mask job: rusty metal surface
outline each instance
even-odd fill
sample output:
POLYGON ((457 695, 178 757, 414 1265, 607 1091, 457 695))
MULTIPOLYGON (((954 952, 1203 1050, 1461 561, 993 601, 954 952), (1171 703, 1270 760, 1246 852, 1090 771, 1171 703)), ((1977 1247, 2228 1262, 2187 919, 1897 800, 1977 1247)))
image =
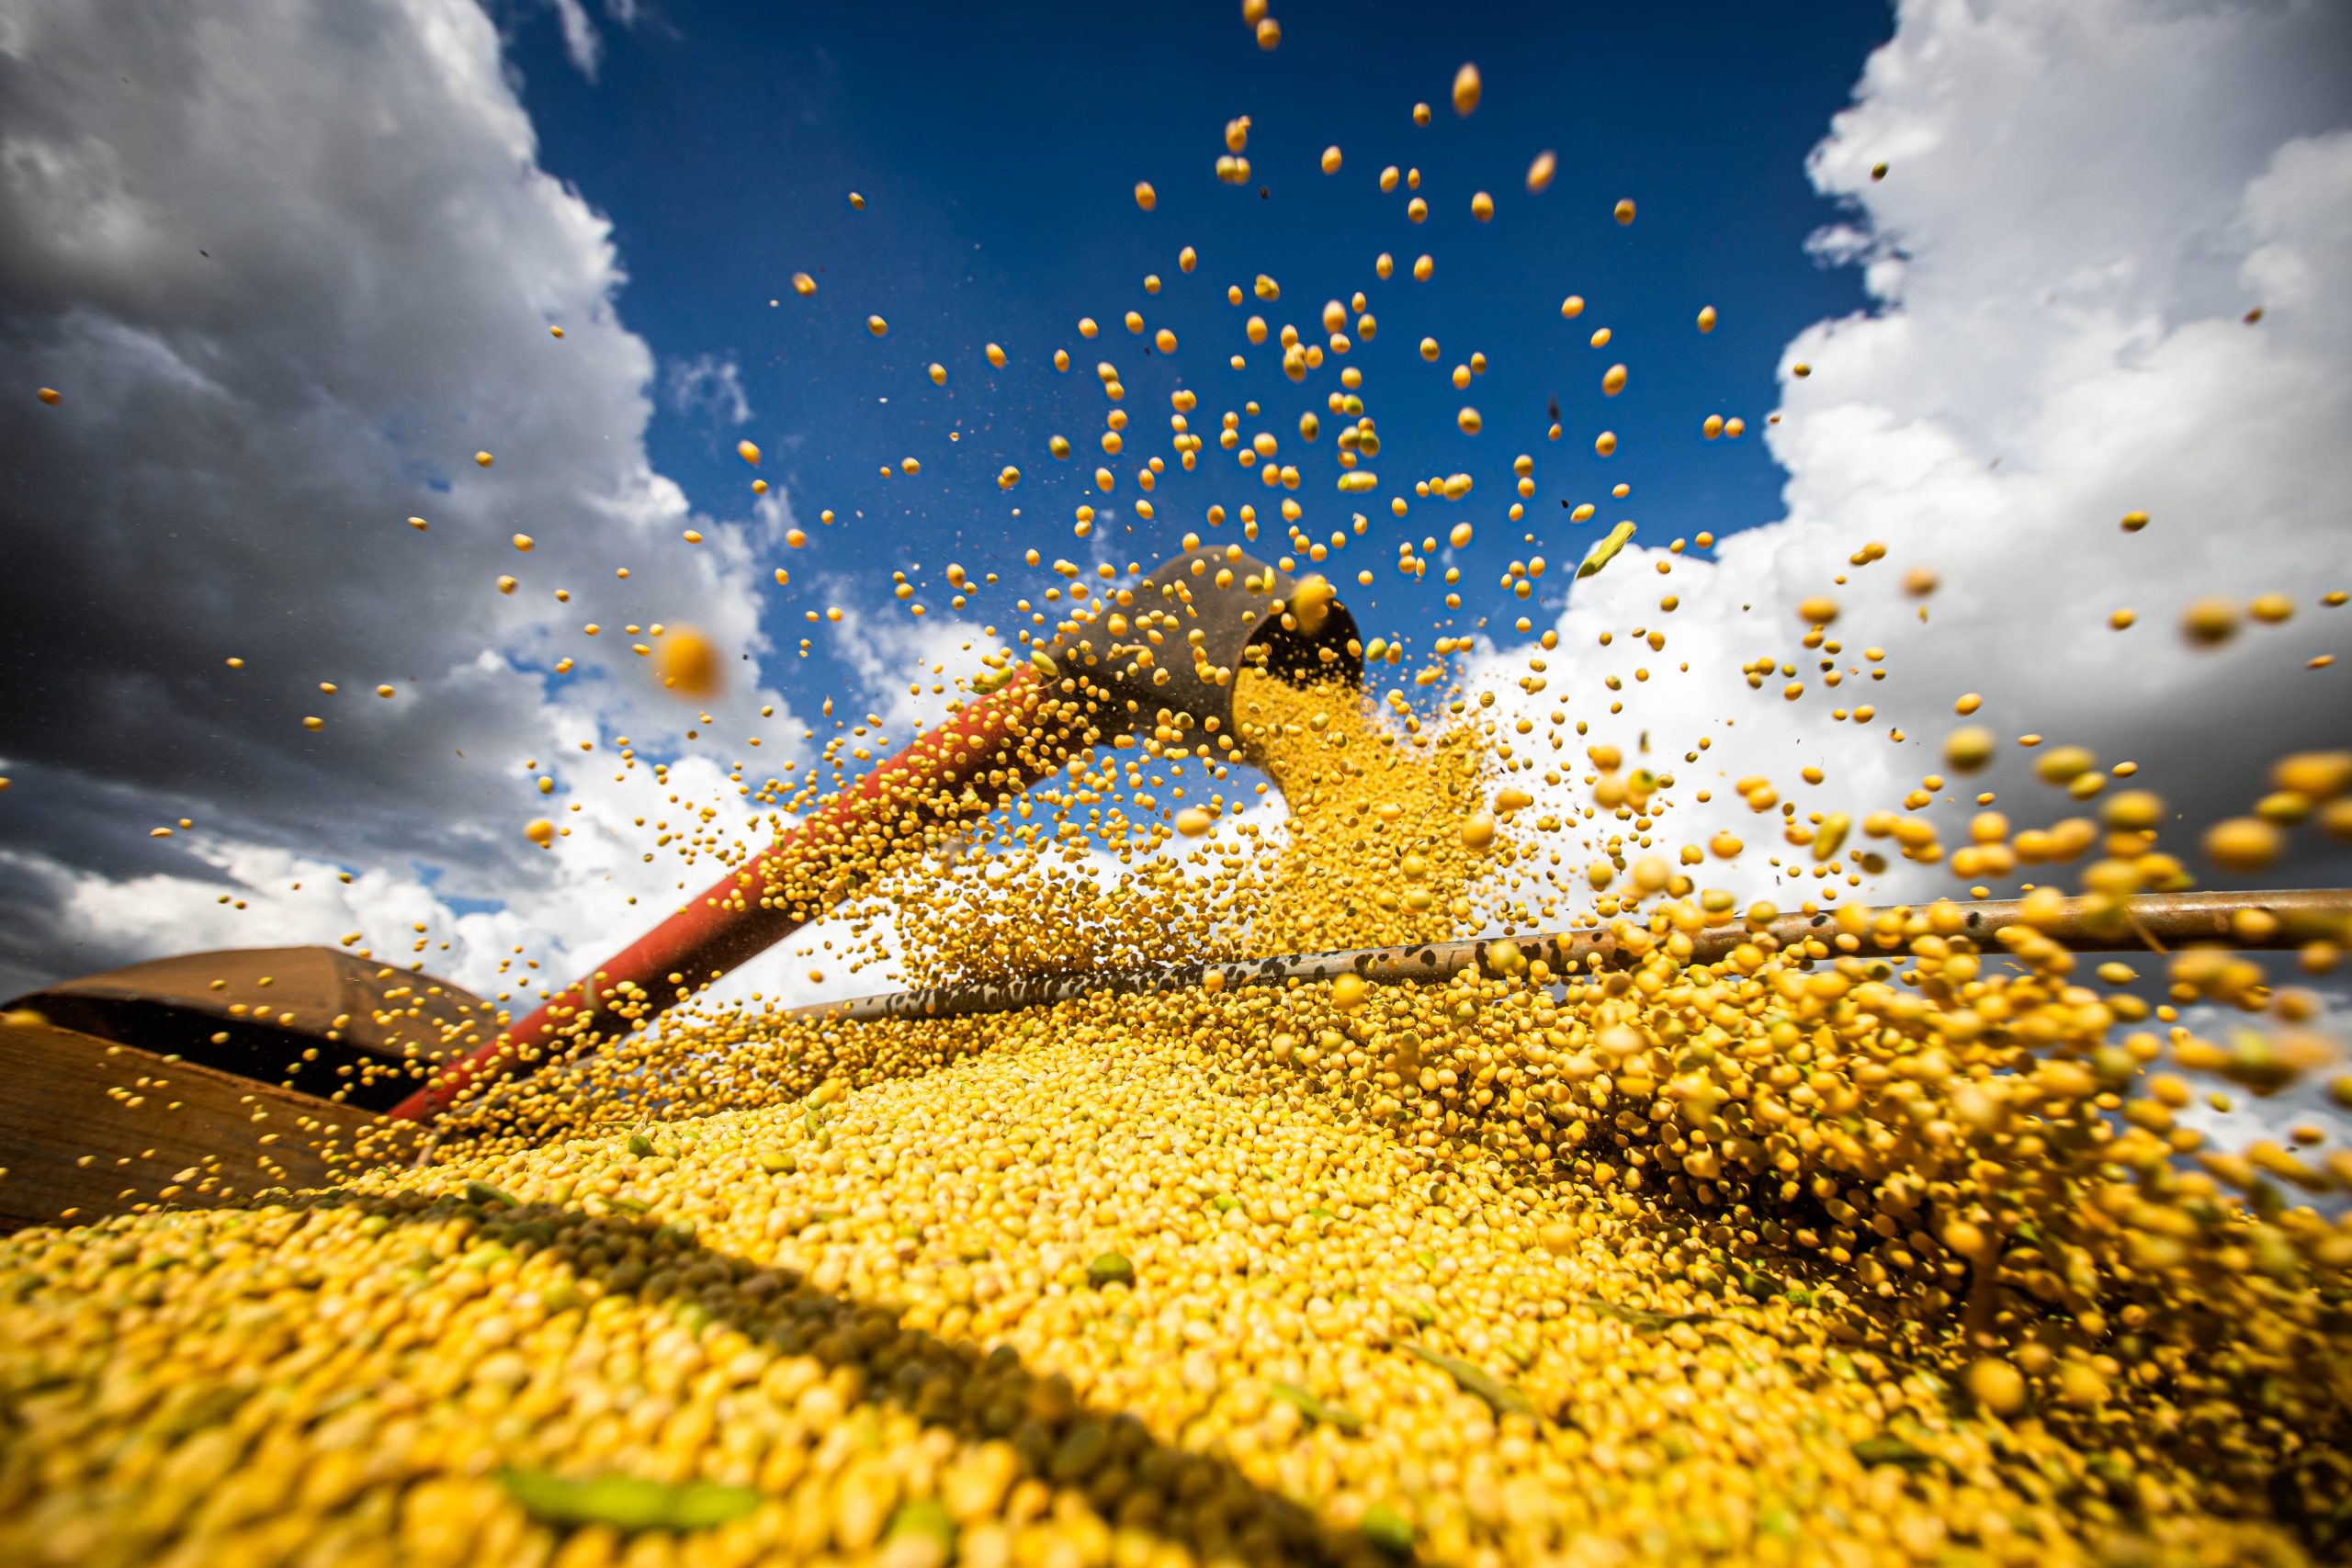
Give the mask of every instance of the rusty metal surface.
MULTIPOLYGON (((1272 957, 1235 963, 1061 973, 1008 983, 961 985, 899 992, 790 1010, 786 1016, 849 1021, 934 1018, 1018 1010, 1093 994, 1161 994, 1199 987, 1214 973, 1224 988, 1315 983, 1351 971, 1374 983, 1440 983, 1483 962, 1497 938, 1272 957)), ((2127 900, 2121 912, 2101 900, 2068 899, 2059 919, 2036 924, 2043 936, 2081 952, 2157 952, 2202 942, 2251 951, 2293 949, 2319 935, 2342 940, 2352 923, 2352 888, 2141 895, 2127 900), (2233 927, 2235 915, 2249 908, 2270 914, 2276 924, 2267 933, 2243 933, 2233 927)), ((1866 935, 1841 944, 1834 913, 1783 915, 1757 931, 1737 919, 1694 933, 1690 963, 1720 961, 1744 942, 1782 948, 1815 938, 1831 953, 1901 953, 1904 941, 1882 947, 1866 935)), ((1613 933, 1606 929, 1510 938, 1526 958, 1544 962, 1555 974, 1628 962, 1613 933)), ((1947 904, 1960 918, 1955 934, 1985 946, 2002 928, 2026 923, 2024 900, 1947 904)), ((1934 906, 1899 907, 1922 914, 1934 906)))

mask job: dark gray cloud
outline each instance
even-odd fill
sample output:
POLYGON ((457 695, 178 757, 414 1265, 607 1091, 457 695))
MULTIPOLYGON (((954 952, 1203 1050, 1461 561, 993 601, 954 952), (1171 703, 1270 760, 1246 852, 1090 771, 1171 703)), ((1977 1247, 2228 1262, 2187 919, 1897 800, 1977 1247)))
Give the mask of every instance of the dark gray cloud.
MULTIPOLYGON (((516 830, 547 806, 531 792, 525 760, 553 768, 572 798, 583 740, 673 744, 693 712, 657 693, 622 626, 690 621, 731 650, 760 653, 752 558, 768 527, 699 520, 644 455, 654 357, 612 310, 620 275, 607 224, 542 169, 489 19, 465 0, 242 1, 194 8, 32 0, 0 20, 0 523, 12 592, 0 646, 0 863, 12 866, 13 964, 37 968, 78 890, 159 877, 198 895, 247 848, 434 877, 439 895, 542 904, 560 936, 570 853, 540 854, 516 830), (187 817, 197 835, 155 841, 149 829, 187 817)), ((763 697, 748 681, 718 716, 741 735, 763 697)), ((86 956, 60 934, 58 965, 86 956)))

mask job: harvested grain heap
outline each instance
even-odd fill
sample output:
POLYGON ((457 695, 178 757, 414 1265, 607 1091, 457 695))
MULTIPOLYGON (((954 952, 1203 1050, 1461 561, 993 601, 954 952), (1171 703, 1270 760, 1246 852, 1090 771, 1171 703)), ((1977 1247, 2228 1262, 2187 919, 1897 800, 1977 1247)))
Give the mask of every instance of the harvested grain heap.
MULTIPOLYGON (((1546 1082, 1544 1037, 1581 1031, 1521 982, 1491 977, 1340 1011, 1312 992, 1102 1003, 933 1027, 973 1054, 928 1076, 831 1080, 805 1102, 385 1178, 254 1212, 167 1215, 8 1245, 5 1373, 16 1420, 2 1491, 14 1561, 605 1561, 620 1544, 608 1523, 558 1539, 531 1517, 718 1522, 690 1536, 695 1562, 831 1553, 854 1562, 1170 1562, 1366 1552, 1365 1538, 1467 1562, 1722 1553, 1770 1562, 1814 1551, 1929 1557, 1958 1542, 2001 1562, 2146 1547, 2160 1560, 2300 1561, 2276 1499, 2304 1499, 2316 1542, 2341 1492, 2342 1312, 2310 1289, 2313 1266, 2341 1282, 2343 1238, 2316 1224, 2232 1223, 2206 1183, 2110 1180, 2053 1151, 2098 1140, 2093 1070, 2066 1064, 1986 1093, 1983 1153, 2024 1145, 1988 1127, 2038 1125, 2041 1159, 1840 1188, 1838 1125, 1792 1115, 1780 1157, 1799 1201, 1730 1204, 1689 1176, 1704 1069, 1682 1079, 1684 1123, 1620 1111, 1625 1147, 1589 1127, 1611 1096, 1586 1079, 1560 1132, 1611 1149, 1561 1181, 1522 1158, 1521 1123, 1487 1117, 1483 1144, 1434 1137, 1489 1090, 1448 1094, 1443 1080, 1482 1057, 1534 1064, 1495 1075, 1503 1106, 1546 1082), (1366 1039, 1418 1029, 1445 1110, 1401 1139, 1366 1039), (716 1485, 585 1497, 533 1489, 539 1473, 716 1485), (1991 1252, 1968 1306, 2003 1353, 1978 1356, 1960 1333, 1952 1285, 1991 1252), (1949 1193, 1939 1236, 1904 1230, 1929 1192, 1949 1193)), ((687 1538, 655 1529, 628 1561, 685 1560, 687 1538)), ((1961 1126, 1907 1120, 1926 1141, 1977 1142, 1961 1126)))
MULTIPOLYGON (((2352 1231, 2279 1199, 2272 1177, 2322 1188, 2346 1175, 2269 1145, 2183 1168, 2186 1070, 2271 1089, 2323 1058, 2297 992, 2264 993, 2259 968, 2184 953, 2174 995, 2270 1007, 2278 1031, 2224 1050, 2182 1031, 2109 1036, 2146 1009, 2075 985, 2073 956, 2026 930, 1990 964, 1949 904, 1873 920, 1854 909, 1803 950, 1751 942, 1718 965, 1685 965, 1691 932, 1740 918, 1679 875, 1641 864, 1656 908, 1617 923, 1634 968, 1556 976, 1498 942, 1488 970, 1426 988, 1351 984, 1070 1002, 1039 1013, 852 1026, 731 1012, 613 1056, 666 1073, 667 1122, 628 1124, 630 1075, 511 1102, 506 1128, 422 1171, 383 1171, 254 1210, 154 1214, 0 1243, 0 1551, 29 1562, 1159 1563, 1424 1558, 1478 1564, 1697 1560, 2302 1562, 2346 1550, 2352 1231)), ((1336 931, 1361 882, 1275 874, 1336 931)), ((1431 919, 1464 890, 1475 856, 1429 855, 1431 919)), ((1353 775, 1329 769, 1300 782, 1352 803, 1353 775)), ((1414 853, 1443 837, 1414 818, 1414 853)))

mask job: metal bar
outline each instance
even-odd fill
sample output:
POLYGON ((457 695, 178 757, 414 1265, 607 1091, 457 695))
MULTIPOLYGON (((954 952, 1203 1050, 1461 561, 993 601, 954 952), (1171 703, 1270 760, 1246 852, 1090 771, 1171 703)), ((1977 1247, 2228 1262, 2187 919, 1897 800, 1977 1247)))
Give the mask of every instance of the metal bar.
MULTIPOLYGON (((851 873, 864 861, 855 839, 862 833, 903 837, 933 823, 986 809, 978 795, 992 769, 1004 770, 1007 789, 1017 789, 1058 764, 1053 751, 1064 728, 1035 671, 1024 667, 1010 685, 967 705, 954 718, 913 741, 757 855, 728 874, 582 980, 576 981, 479 1050, 439 1067, 427 1084, 386 1113, 395 1121, 425 1121, 438 1116, 475 1083, 517 1072, 549 1046, 588 1032, 600 1010, 616 1025, 615 1000, 625 999, 645 1019, 669 1010, 708 983, 715 973, 729 969, 820 915, 850 889, 790 905, 763 891, 785 886, 794 872, 851 873)), ((833 877, 819 874, 813 884, 825 888, 833 877)))
POLYGON ((1233 547, 1199 547, 1168 558, 1133 594, 1148 607, 1177 605, 1200 626, 1205 660, 1147 670, 1148 649, 1112 642, 1116 618, 1076 617, 1046 656, 1046 668, 1070 673, 1043 678, 1036 664, 1019 666, 1012 682, 968 704, 952 719, 910 744, 611 959, 471 1054, 439 1066, 424 1086, 387 1112, 396 1122, 435 1119, 476 1084, 528 1069, 563 1041, 594 1040, 600 1010, 616 1024, 622 1001, 639 1024, 683 1002, 714 979, 824 912, 854 890, 876 838, 903 842, 932 824, 975 816, 1120 729, 1157 724, 1232 736, 1231 670, 1261 640, 1282 665, 1309 664, 1360 677, 1362 653, 1345 607, 1327 600, 1309 626, 1285 610, 1302 586, 1289 575, 1233 547), (788 903, 774 894, 797 871, 817 893, 788 903))
MULTIPOLYGON (((938 1018, 1019 1010, 1094 994, 1147 995, 1196 988, 1214 974, 1225 988, 1319 982, 1351 971, 1374 983, 1439 983, 1483 964, 1497 937, 1418 945, 1280 956, 1232 963, 1056 973, 1000 984, 954 985, 795 1008, 786 1017, 856 1021, 938 1018)), ((1960 917, 1955 933, 1982 946, 2002 929, 2025 924, 2071 950, 2087 952, 2154 951, 2203 942, 2250 951, 2294 949, 2315 938, 2352 938, 2352 888, 2138 895, 2125 900, 2067 899, 2055 915, 2027 919, 2025 900, 1942 904, 1960 917), (2233 918, 2244 910, 2258 910, 2273 918, 2268 931, 2239 931, 2233 918)), ((1906 938, 1884 947, 1865 935, 1842 943, 1835 910, 1781 916, 1757 931, 1737 920, 1692 934, 1690 963, 1713 963, 1745 942, 1781 949, 1813 937, 1835 952, 1889 953, 1901 951, 1906 938)), ((1544 962, 1555 974, 1634 962, 1612 931, 1604 929, 1510 938, 1524 957, 1544 962)), ((1907 913, 1925 913, 1936 905, 1893 907, 1907 913)), ((1873 919, 1885 910, 1865 909, 1873 919)))

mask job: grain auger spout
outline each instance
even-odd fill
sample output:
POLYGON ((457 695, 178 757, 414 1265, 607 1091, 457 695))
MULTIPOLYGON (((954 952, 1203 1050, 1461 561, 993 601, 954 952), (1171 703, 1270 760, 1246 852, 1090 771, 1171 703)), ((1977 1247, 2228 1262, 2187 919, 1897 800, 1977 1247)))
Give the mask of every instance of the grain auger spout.
POLYGON ((637 1028, 845 900, 893 851, 919 848, 938 828, 980 815, 1114 737, 1140 730, 1164 747, 1239 757, 1232 700, 1237 672, 1247 663, 1295 678, 1362 678, 1362 649, 1353 618, 1321 578, 1300 579, 1231 547, 1202 547, 1170 558, 1135 587, 1110 590, 1075 615, 1054 643, 983 678, 977 694, 946 721, 875 767, 763 851, 727 874, 638 940, 472 1053, 439 1066, 428 1083, 391 1110, 393 1119, 421 1121, 439 1116, 472 1086, 527 1069, 555 1047, 602 1032, 637 1028))

